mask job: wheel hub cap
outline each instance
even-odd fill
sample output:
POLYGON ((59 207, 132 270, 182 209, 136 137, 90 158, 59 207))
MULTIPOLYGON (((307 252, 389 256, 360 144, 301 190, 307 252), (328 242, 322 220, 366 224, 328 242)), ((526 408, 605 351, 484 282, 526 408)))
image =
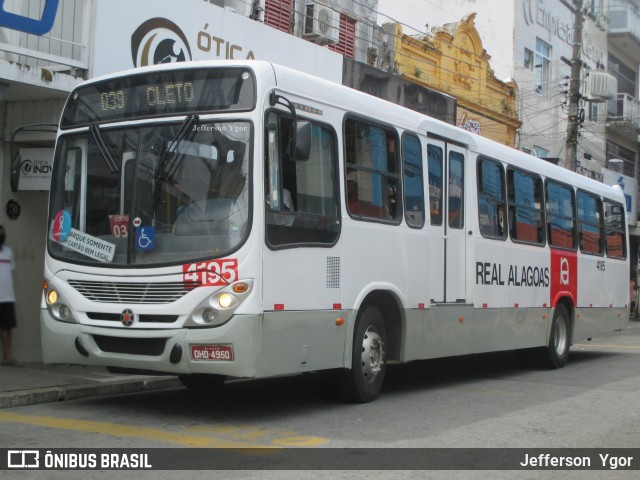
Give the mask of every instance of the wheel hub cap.
POLYGON ((363 378, 369 383, 373 382, 382 369, 384 356, 383 342, 381 337, 373 327, 369 327, 365 332, 362 344, 362 352, 361 357, 363 378))

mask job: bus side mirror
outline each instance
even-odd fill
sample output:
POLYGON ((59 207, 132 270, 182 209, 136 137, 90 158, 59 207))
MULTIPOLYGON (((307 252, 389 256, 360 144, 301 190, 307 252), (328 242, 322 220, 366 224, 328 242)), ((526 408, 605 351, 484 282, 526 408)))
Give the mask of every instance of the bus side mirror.
POLYGON ((10 177, 10 184, 12 192, 16 192, 19 190, 19 186, 21 173, 21 163, 22 159, 19 152, 14 155, 11 162, 10 177))
POLYGON ((311 146, 311 123, 307 121, 297 121, 296 124, 295 156, 295 161, 305 161, 309 159, 311 146))

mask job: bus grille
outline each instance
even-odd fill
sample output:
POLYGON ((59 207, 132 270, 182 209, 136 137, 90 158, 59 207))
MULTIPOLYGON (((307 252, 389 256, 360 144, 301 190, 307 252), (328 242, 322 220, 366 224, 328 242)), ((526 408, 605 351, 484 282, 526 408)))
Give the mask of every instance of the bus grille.
MULTIPOLYGON (((179 319, 178 315, 141 314, 140 314, 136 316, 138 321, 141 323, 173 323, 179 319)), ((86 312, 87 317, 92 320, 113 321, 118 322, 122 322, 122 313, 117 313, 91 312, 86 312)))
POLYGON ((79 291, 83 296, 92 301, 108 303, 145 304, 165 304, 175 302, 194 288, 191 284, 186 289, 184 284, 180 282, 162 283, 122 283, 70 280, 69 285, 79 291))
POLYGON ((99 349, 104 352, 113 353, 152 356, 160 356, 164 351, 167 338, 138 338, 114 337, 99 335, 92 335, 99 349))

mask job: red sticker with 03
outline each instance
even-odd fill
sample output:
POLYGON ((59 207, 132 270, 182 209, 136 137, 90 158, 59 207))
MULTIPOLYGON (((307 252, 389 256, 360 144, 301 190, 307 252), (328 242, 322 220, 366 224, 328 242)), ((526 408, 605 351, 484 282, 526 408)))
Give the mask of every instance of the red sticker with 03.
POLYGON ((223 286, 236 281, 238 278, 238 263, 237 259, 226 259, 222 260, 214 260, 183 265, 183 282, 186 284, 195 284, 203 286, 223 286))
POLYGON ((123 238, 128 237, 129 216, 127 213, 122 215, 108 215, 112 235, 116 238, 123 238))

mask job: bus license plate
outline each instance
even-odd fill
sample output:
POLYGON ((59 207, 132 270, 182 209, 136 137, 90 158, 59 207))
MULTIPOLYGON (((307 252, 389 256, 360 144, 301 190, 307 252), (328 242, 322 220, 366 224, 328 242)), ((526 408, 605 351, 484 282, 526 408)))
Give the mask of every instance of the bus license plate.
POLYGON ((232 345, 191 345, 191 354, 193 360, 226 361, 233 361, 233 349, 232 345))

